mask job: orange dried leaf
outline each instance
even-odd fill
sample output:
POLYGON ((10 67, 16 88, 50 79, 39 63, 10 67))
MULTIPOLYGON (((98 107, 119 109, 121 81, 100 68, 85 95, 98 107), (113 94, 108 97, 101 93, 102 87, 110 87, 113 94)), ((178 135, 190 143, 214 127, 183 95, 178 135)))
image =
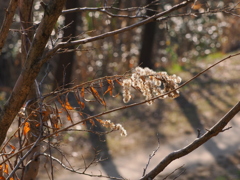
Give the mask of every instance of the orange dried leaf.
POLYGON ((25 137, 30 130, 30 123, 29 122, 25 122, 24 128, 23 131, 23 135, 24 133, 25 137))
POLYGON ((14 180, 14 178, 12 177, 8 180, 14 180))
POLYGON ((70 122, 71 118, 68 114, 67 119, 68 120, 69 120, 70 122))
POLYGON ((74 110, 74 109, 70 104, 68 100, 68 97, 66 95, 65 101, 65 105, 64 105, 67 110, 74 110))
POLYGON ((103 87, 103 84, 100 80, 99 85, 99 87, 103 87))
POLYGON ((45 122, 49 119, 49 115, 52 113, 48 110, 44 110, 46 111, 42 111, 43 118, 43 122, 45 122))
POLYGON ((67 111, 67 120, 72 122, 73 124, 73 121, 69 113, 67 111))
POLYGON ((5 180, 5 177, 1 176, 0 175, 0 180, 5 180))
POLYGON ((99 119, 96 118, 97 121, 101 124, 105 123, 104 122, 103 120, 99 119))
POLYGON ((82 109, 86 108, 85 107, 85 104, 82 102, 80 97, 79 96, 79 91, 77 90, 78 91, 74 93, 74 95, 77 101, 81 108, 82 109))
POLYGON ((84 94, 85 88, 83 86, 81 90, 80 96, 84 99, 84 94))
POLYGON ((89 119, 89 123, 90 122, 92 126, 96 126, 94 120, 93 119, 89 119))
POLYGON ((93 95, 98 102, 103 105, 106 106, 106 102, 102 99, 97 91, 94 87, 90 87, 90 89, 93 95))
POLYGON ((123 86, 121 82, 116 79, 114 80, 121 86, 123 86))
POLYGON ((71 103, 67 102, 65 104, 65 108, 68 110, 74 110, 74 108, 69 104, 71 103))
POLYGON ((10 144, 9 145, 14 151, 16 148, 16 147, 10 144))
POLYGON ((113 92, 112 92, 114 87, 113 84, 112 80, 108 80, 107 78, 108 85, 109 84, 108 88, 104 93, 104 95, 108 93, 109 92, 112 97, 113 92))
POLYGON ((5 164, 4 173, 6 173, 8 176, 8 164, 5 164))

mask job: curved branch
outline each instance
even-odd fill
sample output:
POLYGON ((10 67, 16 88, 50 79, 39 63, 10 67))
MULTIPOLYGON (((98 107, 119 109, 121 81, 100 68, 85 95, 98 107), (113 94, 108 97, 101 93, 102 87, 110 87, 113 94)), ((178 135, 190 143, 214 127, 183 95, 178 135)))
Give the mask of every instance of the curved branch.
POLYGON ((213 137, 217 135, 221 132, 223 132, 224 127, 228 124, 231 119, 240 111, 240 102, 238 102, 225 116, 221 119, 208 131, 202 136, 201 137, 196 139, 190 144, 183 148, 178 150, 171 153, 167 156, 152 170, 147 174, 140 179, 141 180, 147 180, 152 179, 155 177, 167 167, 171 162, 188 154, 196 149, 213 137))

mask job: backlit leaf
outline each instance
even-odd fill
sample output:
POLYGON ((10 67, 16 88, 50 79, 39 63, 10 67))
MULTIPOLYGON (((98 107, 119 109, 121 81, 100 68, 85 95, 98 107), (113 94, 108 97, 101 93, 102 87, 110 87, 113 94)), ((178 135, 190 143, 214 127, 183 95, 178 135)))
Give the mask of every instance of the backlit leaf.
POLYGON ((74 109, 70 104, 68 100, 68 96, 66 96, 65 101, 65 108, 68 110, 74 110, 74 109))
POLYGON ((107 79, 108 84, 109 84, 108 88, 104 93, 104 95, 108 93, 108 91, 111 96, 112 96, 113 93, 112 92, 114 87, 113 84, 112 80, 107 79))
POLYGON ((23 133, 26 137, 27 134, 30 130, 30 123, 29 122, 25 122, 23 132, 23 133))
POLYGON ((84 100, 84 93, 85 89, 86 88, 82 87, 80 95, 82 99, 83 98, 84 100))
POLYGON ((93 95, 98 102, 103 105, 106 106, 106 102, 102 99, 97 91, 94 87, 90 87, 90 89, 93 95))
POLYGON ((6 173, 8 176, 8 164, 5 164, 4 173, 6 173))
POLYGON ((85 108, 85 104, 81 101, 81 97, 79 97, 79 92, 77 88, 77 92, 74 93, 74 95, 79 105, 80 105, 81 109, 84 109, 85 108))
POLYGON ((16 147, 10 144, 9 145, 12 149, 13 150, 9 153, 12 154, 15 152, 16 148, 16 147))
POLYGON ((123 86, 121 82, 116 79, 114 80, 121 86, 123 86))
POLYGON ((9 145, 14 151, 16 148, 16 147, 10 144, 9 145))

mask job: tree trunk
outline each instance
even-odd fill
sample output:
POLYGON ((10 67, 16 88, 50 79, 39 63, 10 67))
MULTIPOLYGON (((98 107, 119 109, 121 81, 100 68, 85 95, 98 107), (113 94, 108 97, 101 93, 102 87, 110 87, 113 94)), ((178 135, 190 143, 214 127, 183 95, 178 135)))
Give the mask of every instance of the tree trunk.
MULTIPOLYGON (((72 72, 75 58, 75 52, 70 52, 68 53, 64 53, 59 56, 57 67, 55 75, 57 83, 58 83, 57 86, 69 87, 70 86, 69 84, 71 81, 72 72)), ((69 13, 65 15, 65 26, 67 26, 64 30, 64 37, 75 38, 75 37, 77 33, 77 25, 79 25, 77 21, 78 19, 77 17, 82 15, 78 13, 77 13, 69 13)), ((66 4, 66 9, 74 8, 79 6, 79 4, 77 0, 68 0, 66 4)), ((56 86, 52 88, 54 89, 57 87, 56 86)))
MULTIPOLYGON (((142 67, 148 67, 152 69, 154 69, 154 63, 152 59, 152 52, 154 43, 154 39, 156 28, 157 23, 156 20, 145 25, 144 28, 142 36, 142 45, 140 53, 139 61, 139 65, 142 67)), ((156 13, 153 11, 148 10, 146 14, 146 15, 151 16, 152 16, 156 13)), ((148 8, 153 10, 157 10, 157 5, 150 5, 148 8)), ((149 4, 155 1, 156 0, 147 0, 147 4, 149 4)))

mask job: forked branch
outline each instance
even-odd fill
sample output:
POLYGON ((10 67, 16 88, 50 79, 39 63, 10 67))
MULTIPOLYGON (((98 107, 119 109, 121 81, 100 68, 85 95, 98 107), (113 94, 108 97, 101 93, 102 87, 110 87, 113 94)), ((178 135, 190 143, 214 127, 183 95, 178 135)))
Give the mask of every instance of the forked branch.
POLYGON ((224 128, 229 122, 240 110, 240 102, 238 102, 225 116, 221 119, 208 131, 203 135, 200 137, 196 139, 190 144, 183 148, 173 152, 168 155, 153 169, 147 174, 140 179, 141 180, 151 180, 153 179, 167 167, 171 162, 184 156, 188 154, 196 149, 202 145, 210 139, 215 136, 222 132, 224 128))

